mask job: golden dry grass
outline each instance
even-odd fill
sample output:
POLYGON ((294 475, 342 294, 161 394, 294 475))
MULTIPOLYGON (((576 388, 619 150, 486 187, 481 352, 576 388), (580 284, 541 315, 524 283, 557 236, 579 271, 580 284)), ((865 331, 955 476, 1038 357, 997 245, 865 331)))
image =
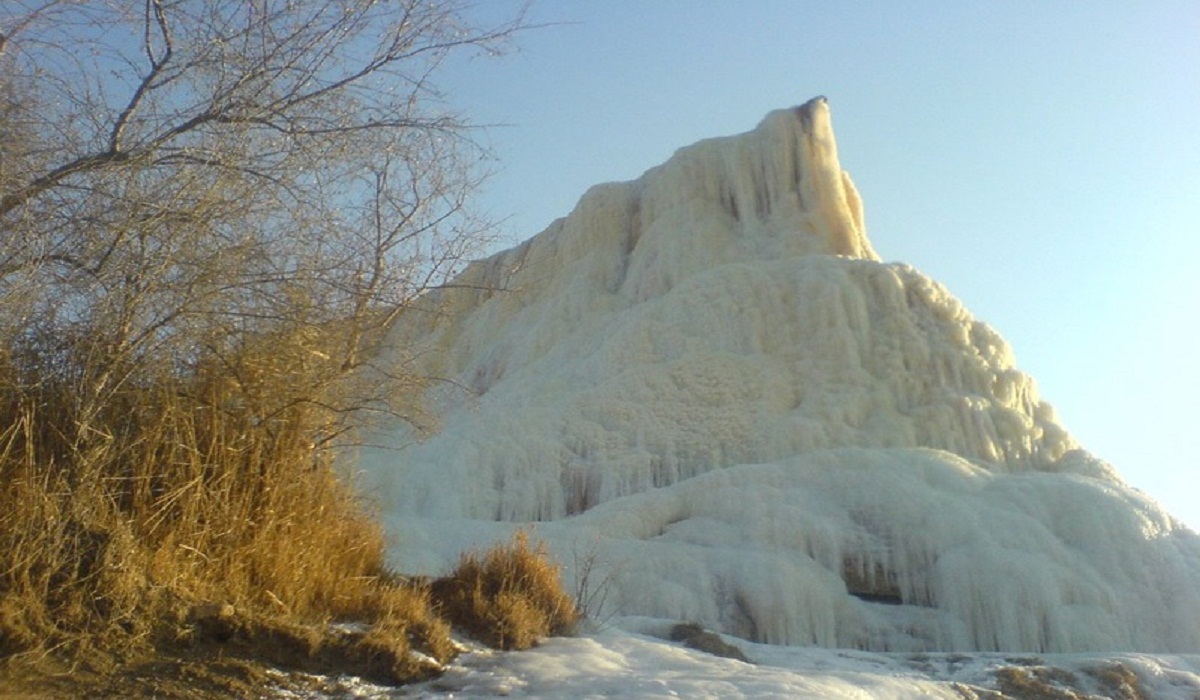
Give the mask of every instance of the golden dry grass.
MULTIPOLYGON (((395 583, 383 563, 385 539, 380 525, 336 468, 328 452, 315 448, 310 435, 319 416, 302 401, 272 414, 269 422, 245 407, 241 396, 202 376, 128 390, 89 418, 84 432, 69 391, 42 386, 18 391, 0 377, 0 560, 0 660, 36 662, 47 657, 87 659, 198 643, 192 612, 205 603, 220 603, 237 611, 242 631, 269 628, 274 621, 321 626, 333 620, 357 620, 374 626, 370 642, 378 647, 390 633, 394 658, 405 659, 410 643, 438 660, 451 656, 448 626, 433 614, 428 593, 395 583)), ((402 678, 402 667, 387 677, 402 678)))
POLYGON ((523 533, 510 546, 467 557, 452 577, 429 588, 409 586, 384 567, 385 536, 377 520, 312 436, 324 418, 310 402, 297 402, 271 410, 266 420, 231 383, 200 375, 133 388, 114 397, 82 425, 69 391, 43 386, 30 390, 0 376, 0 553, 0 664, 81 663, 102 674, 122 658, 170 655, 254 658, 285 667, 357 673, 391 684, 426 677, 436 670, 411 650, 445 663, 454 655, 448 620, 486 642, 502 648, 528 648, 540 637, 569 630, 577 613, 543 547, 533 547, 523 533), (361 622, 364 631, 351 635, 331 632, 330 621, 361 622))
POLYGON ((452 574, 433 583, 433 593, 441 611, 456 625, 487 644, 502 649, 524 649, 535 645, 541 637, 569 633, 578 621, 579 614, 573 601, 562 587, 559 569, 551 562, 543 545, 532 545, 525 531, 519 531, 510 543, 496 546, 482 553, 474 552, 464 554, 452 574))
POLYGON ((37 406, 8 403, 0 420, 7 428, 0 436, 0 549, 9 553, 0 572, 0 609, 21 609, 19 621, 6 614, 0 651, 93 639, 119 643, 148 634, 146 607, 165 595, 191 600, 212 599, 304 617, 361 615, 361 601, 382 568, 383 534, 328 463, 304 442, 301 416, 268 429, 251 426, 242 418, 162 392, 142 392, 141 403, 122 405, 91 427, 97 436, 83 444, 61 444, 73 426, 56 425, 56 418, 71 414, 54 408, 54 396, 37 406))

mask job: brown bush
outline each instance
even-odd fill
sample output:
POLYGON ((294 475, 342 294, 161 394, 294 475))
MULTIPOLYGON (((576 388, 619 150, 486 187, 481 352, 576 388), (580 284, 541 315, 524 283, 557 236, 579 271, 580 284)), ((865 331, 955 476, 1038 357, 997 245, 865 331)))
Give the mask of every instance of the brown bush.
POLYGON ((510 543, 497 545, 483 553, 472 552, 463 555, 457 567, 449 576, 436 580, 432 586, 434 600, 439 609, 452 623, 490 646, 502 649, 524 649, 535 645, 541 637, 569 632, 580 617, 570 595, 563 589, 559 569, 550 561, 544 545, 531 546, 527 532, 519 531, 510 543))

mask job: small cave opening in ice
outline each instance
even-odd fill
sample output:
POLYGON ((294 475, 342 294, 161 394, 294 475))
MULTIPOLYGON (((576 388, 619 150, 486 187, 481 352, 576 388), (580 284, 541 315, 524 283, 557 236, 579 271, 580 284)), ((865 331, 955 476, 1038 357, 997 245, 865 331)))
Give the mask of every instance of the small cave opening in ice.
POLYGON ((896 572, 885 568, 881 563, 868 561, 862 557, 846 556, 843 560, 841 575, 848 594, 866 602, 894 605, 901 605, 911 602, 904 600, 896 572))

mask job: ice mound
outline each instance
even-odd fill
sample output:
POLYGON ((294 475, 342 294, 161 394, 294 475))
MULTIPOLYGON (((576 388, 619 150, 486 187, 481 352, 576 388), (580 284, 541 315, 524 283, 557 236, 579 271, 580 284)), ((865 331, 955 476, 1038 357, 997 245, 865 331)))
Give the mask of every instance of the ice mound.
POLYGON ((400 425, 378 438, 392 448, 363 450, 360 461, 397 532, 395 562, 403 569, 436 574, 462 547, 498 535, 510 523, 536 522, 567 561, 585 545, 610 568, 610 613, 689 619, 758 641, 881 649, 1078 650, 1200 651, 1200 541, 1077 445, 1015 363, 1007 344, 939 285, 908 266, 880 263, 866 236, 861 200, 838 160, 826 101, 771 113, 753 132, 689 146, 633 182, 594 186, 571 213, 522 245, 471 266, 454 285, 403 316, 384 344, 384 358, 443 380, 423 396, 428 435, 400 425))
POLYGON ((715 470, 676 485, 608 502, 570 521, 541 528, 557 538, 582 531, 598 538, 597 557, 615 577, 613 607, 629 613, 694 620, 755 641, 896 651, 945 650, 1146 650, 1195 649, 1198 598, 1183 576, 1197 566, 1195 535, 1173 527, 1169 518, 1138 493, 1103 480, 1066 473, 996 474, 941 450, 847 449, 813 451, 767 464, 749 464, 715 470))

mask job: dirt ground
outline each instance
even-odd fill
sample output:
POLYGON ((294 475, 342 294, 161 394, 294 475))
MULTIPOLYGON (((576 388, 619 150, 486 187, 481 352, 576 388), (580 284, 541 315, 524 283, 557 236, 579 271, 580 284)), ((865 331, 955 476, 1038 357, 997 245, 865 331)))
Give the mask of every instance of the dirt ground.
POLYGON ((236 659, 187 660, 183 659, 150 659, 128 665, 108 673, 82 669, 44 669, 19 671, 11 674, 0 673, 0 700, 60 700, 64 698, 95 698, 99 699, 158 698, 165 700, 202 700, 210 698, 264 698, 283 688, 315 690, 313 677, 294 673, 283 674, 263 664, 236 659))
POLYGON ((189 643, 115 652, 96 650, 69 655, 48 655, 38 658, 13 658, 0 662, 0 700, 60 700, 66 698, 192 700, 270 698, 285 690, 316 692, 337 696, 336 680, 321 680, 325 677, 346 674, 365 678, 378 685, 387 686, 429 678, 438 671, 426 662, 414 667, 403 648, 392 649, 362 645, 362 634, 339 634, 302 626, 252 625, 238 619, 236 632, 191 639, 189 643))

